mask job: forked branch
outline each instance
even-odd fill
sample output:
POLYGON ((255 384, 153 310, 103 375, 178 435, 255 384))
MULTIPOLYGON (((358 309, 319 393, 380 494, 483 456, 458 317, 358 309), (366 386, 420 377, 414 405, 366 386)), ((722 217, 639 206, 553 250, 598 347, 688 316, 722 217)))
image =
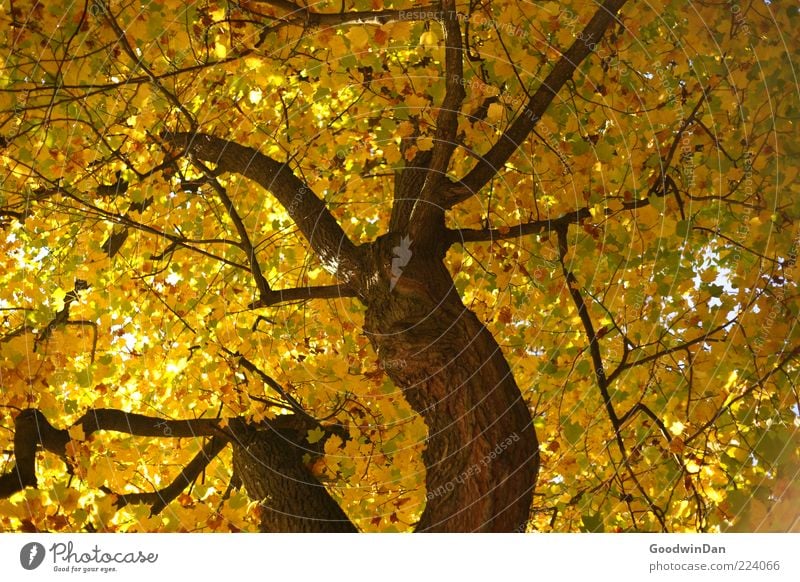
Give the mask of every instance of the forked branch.
POLYGON ((498 140, 467 175, 450 187, 446 195, 446 206, 450 207, 469 198, 483 188, 498 172, 524 141, 544 114, 562 87, 572 76, 577 68, 591 53, 606 31, 616 20, 616 15, 627 0, 606 0, 598 10, 568 50, 564 52, 548 75, 532 96, 522 111, 498 140))

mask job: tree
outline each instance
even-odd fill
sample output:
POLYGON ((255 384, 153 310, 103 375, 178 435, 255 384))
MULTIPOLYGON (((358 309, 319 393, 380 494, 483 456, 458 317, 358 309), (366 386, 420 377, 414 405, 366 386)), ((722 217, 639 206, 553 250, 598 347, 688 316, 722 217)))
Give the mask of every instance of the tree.
POLYGON ((586 3, 350 1, 309 5, 283 0, 150 1, 100 0, 63 6, 16 0, 2 7, 0 258, 0 413, 5 460, 0 470, 0 527, 5 530, 96 531, 527 531, 700 531, 798 528, 797 262, 800 201, 796 176, 798 97, 795 72, 797 9, 766 3, 586 3))

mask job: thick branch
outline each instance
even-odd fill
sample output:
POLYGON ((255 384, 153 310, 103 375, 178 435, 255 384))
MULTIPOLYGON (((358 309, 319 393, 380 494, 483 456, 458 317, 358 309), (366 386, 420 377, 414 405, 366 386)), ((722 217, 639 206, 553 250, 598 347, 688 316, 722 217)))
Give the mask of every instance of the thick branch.
POLYGON ((251 148, 208 134, 179 132, 162 134, 163 138, 173 145, 187 151, 203 161, 216 164, 217 170, 236 173, 254 181, 271 192, 285 209, 309 243, 324 267, 345 282, 353 280, 359 271, 359 253, 321 199, 301 180, 291 171, 287 164, 279 162, 251 148))
POLYGON ((446 93, 438 111, 432 159, 429 166, 434 178, 439 174, 446 172, 449 161, 455 148, 455 143, 458 127, 458 114, 466 94, 463 82, 463 52, 460 26, 455 9, 455 1, 447 0, 443 4, 444 12, 442 18, 442 26, 444 31, 445 53, 445 79, 446 93))
POLYGON ((587 58, 608 28, 614 21, 617 13, 627 0, 606 0, 583 30, 572 45, 560 58, 543 82, 532 96, 523 111, 489 151, 463 179, 451 187, 447 195, 447 206, 450 207, 465 200, 483 188, 507 161, 528 136, 538 121, 543 116, 558 92, 572 76, 579 65, 587 58))
POLYGON ((326 488, 310 471, 303 459, 309 449, 298 445, 291 436, 276 430, 241 432, 233 448, 234 472, 244 485, 250 498, 260 502, 261 532, 305 532, 309 533, 330 532, 354 533, 358 530, 326 488))
POLYGON ((65 448, 70 436, 66 432, 55 429, 38 410, 29 409, 21 412, 15 420, 14 447, 16 464, 9 472, 0 476, 0 499, 5 498, 29 486, 36 486, 35 466, 36 444, 41 443, 46 450, 51 450, 65 456, 65 448))

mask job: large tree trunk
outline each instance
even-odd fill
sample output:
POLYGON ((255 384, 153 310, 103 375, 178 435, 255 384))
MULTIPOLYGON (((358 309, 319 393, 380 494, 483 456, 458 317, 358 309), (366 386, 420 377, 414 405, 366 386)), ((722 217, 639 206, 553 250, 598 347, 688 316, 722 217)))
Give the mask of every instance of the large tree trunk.
POLYGON ((461 301, 443 261, 444 248, 426 256, 424 247, 415 253, 411 242, 412 257, 400 275, 397 261, 392 274, 391 262, 400 245, 399 236, 386 236, 372 246, 371 258, 373 277, 366 297, 367 309, 364 328, 392 380, 400 387, 413 409, 423 417, 429 432, 424 457, 427 473, 427 504, 416 531, 474 532, 502 532, 523 531, 529 515, 539 462, 538 444, 530 413, 505 358, 493 336, 461 301))

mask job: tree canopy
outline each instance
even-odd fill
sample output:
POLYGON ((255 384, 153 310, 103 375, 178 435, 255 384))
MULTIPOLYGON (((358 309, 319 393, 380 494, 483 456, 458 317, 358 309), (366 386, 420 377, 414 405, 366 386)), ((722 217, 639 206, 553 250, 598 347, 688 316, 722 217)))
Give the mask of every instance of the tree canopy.
POLYGON ((800 527, 798 256, 800 245, 798 7, 774 1, 704 2, 445 0, 424 5, 403 0, 292 1, 288 0, 91 0, 53 3, 2 0, 0 18, 0 531, 326 531, 324 523, 355 531, 786 531, 800 527))

